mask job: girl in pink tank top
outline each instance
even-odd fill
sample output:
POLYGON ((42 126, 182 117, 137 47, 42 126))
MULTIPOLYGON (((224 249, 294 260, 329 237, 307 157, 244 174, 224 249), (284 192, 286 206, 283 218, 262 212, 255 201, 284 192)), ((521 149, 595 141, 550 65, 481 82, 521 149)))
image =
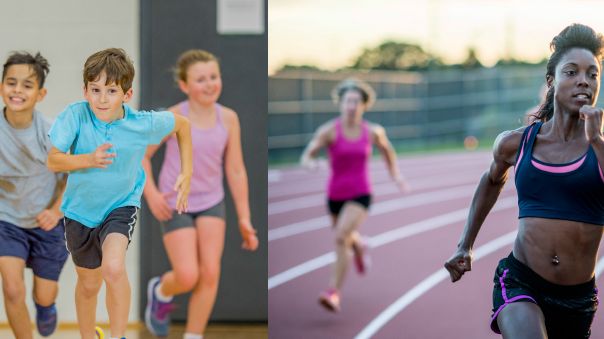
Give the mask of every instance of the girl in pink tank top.
POLYGON ((172 106, 169 110, 187 117, 190 121, 194 158, 188 213, 178 214, 174 213, 175 194, 173 189, 178 176, 180 166, 177 143, 173 136, 167 138, 165 155, 159 177, 159 189, 154 183, 150 160, 160 145, 150 147, 143 163, 147 178, 144 194, 153 215, 162 222, 164 230, 164 243, 173 270, 150 280, 148 284, 148 299, 145 314, 145 322, 150 332, 158 336, 167 336, 170 322, 171 302, 174 295, 192 291, 185 334, 192 336, 201 336, 204 331, 216 298, 225 233, 223 169, 226 176, 239 220, 239 228, 243 241, 243 248, 252 251, 258 247, 258 240, 251 222, 248 194, 248 182, 241 149, 239 119, 234 111, 217 103, 222 87, 219 65, 215 56, 203 50, 190 50, 181 55, 177 64, 177 81, 181 90, 188 96, 188 100, 172 106))
POLYGON ((372 193, 369 174, 369 162, 372 152, 372 146, 369 126, 366 121, 362 121, 361 126, 361 136, 354 140, 350 140, 346 138, 343 132, 341 119, 337 119, 334 124, 335 139, 328 147, 328 152, 331 170, 328 186, 328 196, 330 200, 345 200, 372 193))
POLYGON ((301 158, 302 165, 311 168, 315 167, 314 159, 322 148, 327 148, 331 170, 327 189, 328 207, 336 233, 336 260, 328 289, 319 295, 319 301, 327 310, 337 312, 340 308, 340 294, 347 268, 348 253, 351 248, 354 254, 354 261, 357 271, 362 274, 366 272, 369 262, 366 247, 357 230, 361 223, 366 219, 372 192, 369 174, 369 162, 372 152, 372 144, 376 145, 383 155, 391 177, 403 192, 408 190, 407 183, 399 172, 396 160, 396 154, 387 137, 384 128, 362 119, 364 113, 372 104, 375 96, 373 91, 369 85, 359 80, 345 80, 336 87, 333 94, 339 105, 340 117, 326 123, 319 128, 305 150, 301 158))

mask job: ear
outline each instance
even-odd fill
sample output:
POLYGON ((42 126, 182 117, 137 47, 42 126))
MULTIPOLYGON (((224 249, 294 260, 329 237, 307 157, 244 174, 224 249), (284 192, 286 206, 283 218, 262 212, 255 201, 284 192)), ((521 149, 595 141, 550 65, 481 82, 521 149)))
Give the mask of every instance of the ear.
POLYGON ((39 91, 38 95, 37 102, 41 102, 45 97, 47 94, 47 89, 45 88, 41 88, 39 91))
POLYGON ((178 84, 181 91, 186 94, 188 95, 188 90, 186 82, 182 80, 178 80, 178 84))
POLYGON ((553 85, 554 77, 550 75, 546 75, 546 81, 548 89, 552 87, 553 85))
POLYGON ((86 84, 84 84, 82 90, 83 88, 83 96, 87 98, 87 88, 86 84))
POLYGON ((123 102, 129 102, 132 98, 133 94, 133 90, 131 87, 124 95, 123 102))

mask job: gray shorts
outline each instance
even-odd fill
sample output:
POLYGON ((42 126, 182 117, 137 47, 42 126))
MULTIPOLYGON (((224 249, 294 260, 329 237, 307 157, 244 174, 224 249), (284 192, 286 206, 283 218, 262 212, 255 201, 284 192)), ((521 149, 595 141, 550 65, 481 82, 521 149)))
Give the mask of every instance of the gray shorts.
POLYGON ((225 207, 224 200, 222 200, 215 205, 205 210, 193 212, 188 212, 180 214, 174 212, 172 217, 170 220, 161 223, 162 225, 163 232, 166 233, 179 229, 187 227, 195 227, 194 220, 199 217, 205 216, 216 217, 225 220, 225 207))

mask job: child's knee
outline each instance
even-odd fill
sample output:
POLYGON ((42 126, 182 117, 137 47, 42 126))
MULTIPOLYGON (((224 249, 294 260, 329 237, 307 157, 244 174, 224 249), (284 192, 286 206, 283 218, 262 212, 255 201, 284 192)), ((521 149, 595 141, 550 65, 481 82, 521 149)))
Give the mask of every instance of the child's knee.
POLYGON ((104 261, 101 267, 103 279, 108 283, 116 282, 124 278, 126 275, 125 262, 117 260, 112 261, 104 261))
POLYGON ((184 289, 188 291, 192 290, 199 282, 199 273, 197 269, 187 269, 185 270, 175 271, 175 278, 178 284, 184 289))
POLYGON ((26 292, 24 282, 19 282, 3 281, 3 293, 6 300, 11 303, 21 302, 25 300, 25 296, 26 292))
POLYGON ((33 296, 34 300, 38 305, 45 306, 49 306, 53 304, 57 296, 58 292, 58 284, 55 280, 55 282, 47 282, 43 284, 39 283, 34 284, 33 292, 33 296))
POLYGON ((219 264, 217 265, 208 265, 202 266, 200 279, 202 284, 206 286, 217 286, 219 281, 220 275, 220 266, 219 264))
POLYGON ((100 290, 100 289, 102 285, 102 280, 98 279, 83 279, 79 278, 77 283, 80 290, 86 297, 96 296, 100 290))

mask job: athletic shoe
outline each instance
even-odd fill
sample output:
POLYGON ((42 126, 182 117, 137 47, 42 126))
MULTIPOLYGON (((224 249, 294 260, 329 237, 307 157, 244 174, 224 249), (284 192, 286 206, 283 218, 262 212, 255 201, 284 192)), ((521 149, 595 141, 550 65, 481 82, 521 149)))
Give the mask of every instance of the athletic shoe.
POLYGON ((57 312, 55 304, 46 307, 35 304, 36 312, 36 323, 37 329, 40 335, 45 337, 51 335, 55 330, 57 326, 57 312))
POLYGON ((371 259, 368 253, 368 247, 363 240, 359 240, 359 241, 352 244, 354 264, 356 269, 359 274, 363 275, 367 273, 371 265, 371 259))
POLYGON ((331 288, 320 294, 319 299, 319 303, 329 311, 334 312, 340 312, 340 299, 339 292, 335 289, 331 288))
POLYGON ((98 327, 95 327, 95 337, 98 339, 105 339, 104 333, 101 327, 96 326, 98 327))
POLYGON ((154 277, 148 282, 147 299, 147 303, 145 311, 145 323, 148 330, 156 336, 167 336, 168 334, 170 322, 170 314, 174 309, 174 305, 170 302, 163 302, 158 299, 155 293, 155 288, 160 282, 160 277, 154 277))

